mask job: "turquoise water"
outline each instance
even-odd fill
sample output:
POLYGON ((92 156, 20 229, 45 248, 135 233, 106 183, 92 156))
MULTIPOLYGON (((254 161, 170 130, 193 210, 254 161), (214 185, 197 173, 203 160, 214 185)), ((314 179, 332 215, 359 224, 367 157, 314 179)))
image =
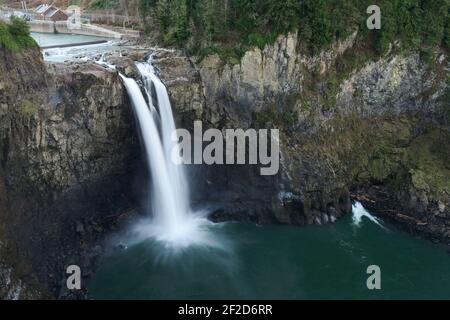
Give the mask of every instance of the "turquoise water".
POLYGON ((147 240, 105 257, 89 285, 92 297, 98 299, 450 299, 450 255, 446 248, 409 235, 384 222, 382 227, 363 216, 359 226, 355 225, 350 214, 332 225, 303 227, 283 226, 258 226, 250 224, 228 222, 210 227, 210 232, 224 244, 223 248, 193 247, 174 253, 151 239, 147 240), (368 290, 366 284, 368 266, 374 264, 381 268, 381 290, 368 290))

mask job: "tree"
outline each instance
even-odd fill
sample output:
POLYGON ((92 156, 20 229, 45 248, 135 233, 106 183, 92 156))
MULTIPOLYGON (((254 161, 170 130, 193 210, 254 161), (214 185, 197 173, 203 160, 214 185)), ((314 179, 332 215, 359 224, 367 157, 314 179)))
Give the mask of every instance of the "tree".
POLYGON ((420 43, 421 40, 419 30, 419 23, 421 16, 422 11, 420 7, 420 0, 405 0, 403 1, 396 1, 395 13, 397 24, 398 33, 401 38, 404 45, 410 47, 417 47, 420 43))
POLYGON ((267 2, 268 4, 267 9, 270 26, 272 24, 274 33, 285 33, 291 31, 298 24, 298 20, 297 1, 293 0, 268 0, 267 2))
MULTIPOLYGON (((317 52, 329 48, 334 41, 348 37, 353 30, 358 29, 358 39, 367 42, 379 54, 384 54, 394 41, 399 40, 404 49, 424 49, 443 44, 448 47, 450 43, 450 35, 448 13, 450 0, 380 0, 376 3, 382 9, 381 30, 368 30, 366 26, 366 9, 373 2, 369 0, 139 0, 141 12, 148 29, 159 30, 161 37, 166 44, 184 46, 191 52, 205 54, 215 52, 222 56, 234 51, 240 55, 254 45, 262 47, 274 41, 278 35, 297 29, 301 39, 300 44, 303 48, 310 48, 317 52)), ((125 4, 125 0, 115 0, 125 4)))
POLYGON ((311 32, 309 41, 311 42, 312 46, 318 49, 322 49, 326 47, 332 43, 333 39, 333 26, 332 26, 330 9, 331 9, 326 0, 305 0, 302 9, 305 19, 304 23, 308 24, 311 32))
POLYGON ((385 0, 381 5, 382 11, 381 30, 373 30, 376 35, 375 44, 375 48, 377 52, 381 54, 386 52, 391 44, 394 40, 397 34, 397 23, 396 10, 395 2, 389 0, 385 0))
POLYGON ((9 31, 13 36, 17 37, 21 37, 25 36, 28 37, 30 33, 30 28, 28 24, 24 19, 14 16, 12 16, 10 20, 11 20, 11 22, 9 26, 9 31))
POLYGON ((18 51, 25 48, 31 47, 36 45, 35 41, 31 37, 29 33, 29 27, 26 21, 18 17, 12 16, 11 19, 11 23, 8 25, 0 21, 0 46, 8 49, 12 51, 18 51))
POLYGON ((444 38, 445 25, 448 19, 447 15, 449 6, 447 0, 435 0, 431 1, 427 0, 421 0, 421 6, 423 10, 421 15, 423 16, 421 25, 422 33, 423 44, 427 46, 432 46, 441 44, 444 38))

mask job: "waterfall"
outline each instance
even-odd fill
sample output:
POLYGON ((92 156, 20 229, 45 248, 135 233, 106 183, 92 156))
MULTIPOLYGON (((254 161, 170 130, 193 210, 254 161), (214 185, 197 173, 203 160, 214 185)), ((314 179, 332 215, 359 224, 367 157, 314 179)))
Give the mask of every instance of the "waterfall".
POLYGON ((361 223, 363 217, 365 217, 371 221, 379 226, 384 228, 379 219, 370 214, 363 206, 360 202, 355 202, 352 206, 352 217, 353 223, 354 225, 359 227, 361 223))
POLYGON ((139 127, 152 180, 152 194, 151 199, 153 216, 151 221, 139 223, 135 229, 140 238, 155 238, 173 247, 183 247, 193 244, 216 245, 215 241, 211 241, 209 234, 202 226, 212 224, 204 216, 203 212, 191 212, 189 204, 189 193, 187 180, 182 165, 177 163, 174 155, 181 157, 177 151, 178 146, 176 141, 172 138, 175 133, 175 123, 167 90, 165 86, 156 74, 150 62, 135 62, 142 78, 143 86, 142 90, 134 79, 121 75, 124 85, 131 100, 139 127), (155 106, 153 101, 157 102, 155 106))
POLYGON ((179 152, 174 152, 172 151, 178 147, 172 136, 175 132, 176 128, 167 89, 155 73, 151 63, 145 63, 137 62, 136 65, 142 76, 144 82, 146 94, 147 94, 151 112, 157 119, 157 112, 152 102, 151 90, 151 86, 153 83, 155 89, 159 110, 159 118, 161 125, 161 135, 163 148, 170 179, 175 197, 178 201, 179 209, 184 212, 188 212, 188 186, 182 165, 176 164, 175 161, 181 159, 173 159, 174 154, 179 155, 179 152))

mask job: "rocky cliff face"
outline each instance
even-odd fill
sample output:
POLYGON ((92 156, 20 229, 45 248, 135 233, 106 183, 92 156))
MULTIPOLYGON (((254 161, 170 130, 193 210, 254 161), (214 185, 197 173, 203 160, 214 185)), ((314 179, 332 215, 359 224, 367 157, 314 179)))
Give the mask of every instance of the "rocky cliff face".
POLYGON ((449 180, 448 127, 438 121, 445 104, 447 55, 437 50, 433 61, 425 63, 417 52, 402 53, 395 44, 385 57, 375 58, 358 46, 355 33, 345 41, 336 44, 331 50, 312 57, 300 52, 295 33, 279 37, 275 44, 247 52, 238 65, 225 64, 216 54, 197 62, 195 58, 186 59, 180 52, 159 51, 155 53, 155 62, 168 86, 181 126, 192 129, 192 119, 202 119, 205 127, 226 128, 278 128, 281 132, 281 170, 277 176, 261 177, 254 166, 206 166, 199 169, 192 168, 198 189, 193 194, 201 201, 210 201, 217 204, 216 219, 231 218, 246 220, 299 224, 321 224, 331 222, 341 215, 351 210, 351 197, 358 197, 368 205, 377 200, 384 204, 378 211, 404 223, 412 230, 420 230, 443 242, 450 242, 449 216, 450 195, 449 180), (366 190, 366 186, 375 186, 390 197, 383 200, 378 192, 366 190))
MULTIPOLYGON (((169 89, 178 125, 193 131, 193 120, 203 120, 203 128, 275 128, 280 130, 281 161, 279 174, 261 177, 258 166, 250 165, 191 166, 190 175, 194 204, 210 205, 213 219, 235 219, 261 223, 318 224, 330 223, 351 210, 351 199, 358 199, 374 210, 438 241, 450 243, 450 137, 448 124, 440 120, 445 105, 447 55, 438 51, 434 61, 425 63, 418 53, 403 53, 394 45, 389 54, 382 58, 373 57, 357 44, 357 34, 316 56, 309 56, 301 51, 295 34, 279 37, 275 44, 247 52, 239 64, 229 66, 214 55, 199 61, 178 51, 158 50, 154 51, 154 62, 169 89)), ((90 261, 102 251, 95 245, 121 214, 136 206, 142 188, 136 188, 135 172, 140 166, 139 148, 130 105, 117 73, 93 64, 43 64, 39 51, 31 50, 19 54, 0 50, 0 251, 0 298, 66 297, 63 281, 67 265, 78 264, 89 275, 90 261)), ((138 79, 130 57, 116 62, 121 71, 138 79)))
POLYGON ((95 65, 44 65, 39 50, 31 50, 17 54, 0 49, 0 72, 2 76, 0 83, 0 175, 1 195, 0 228, 0 278, 7 286, 1 286, 0 295, 12 298, 25 298, 49 293, 57 296, 67 265, 74 264, 83 266, 88 258, 81 259, 79 253, 87 249, 102 231, 103 225, 113 220, 115 215, 136 205, 129 187, 133 185, 133 173, 138 153, 138 146, 131 110, 117 74, 95 65))

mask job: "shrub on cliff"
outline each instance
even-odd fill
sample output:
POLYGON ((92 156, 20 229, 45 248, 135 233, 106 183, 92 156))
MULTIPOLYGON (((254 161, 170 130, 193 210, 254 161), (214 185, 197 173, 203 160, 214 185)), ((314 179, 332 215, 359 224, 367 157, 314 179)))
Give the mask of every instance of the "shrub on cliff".
POLYGON ((94 0, 89 3, 89 8, 92 9, 111 9, 119 7, 119 1, 117 0, 94 0))
POLYGON ((33 47, 37 45, 33 38, 30 36, 29 27, 25 20, 12 16, 10 24, 6 24, 0 21, 0 47, 5 48, 12 51, 19 51, 29 47, 33 47))

